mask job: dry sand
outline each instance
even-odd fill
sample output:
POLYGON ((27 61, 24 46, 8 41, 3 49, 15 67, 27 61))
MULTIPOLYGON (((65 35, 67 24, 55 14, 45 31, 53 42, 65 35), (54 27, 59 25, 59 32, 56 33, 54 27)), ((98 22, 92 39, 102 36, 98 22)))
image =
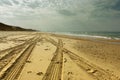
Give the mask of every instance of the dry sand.
MULTIPOLYGON (((76 38, 68 36, 63 36, 63 35, 59 37, 55 35, 53 39, 56 37, 56 38, 60 38, 62 39, 64 44, 64 48, 68 49, 69 50, 83 58, 93 64, 94 64, 99 67, 112 74, 115 75, 115 76, 120 78, 120 45, 119 40, 115 41, 116 40, 107 40, 109 41, 102 39, 92 39, 94 40, 88 39, 76 38), (103 41, 98 41, 101 40, 103 41), (117 43, 119 44, 116 44, 117 43)), ((85 80, 87 79, 82 79, 85 80)), ((77 80, 76 78, 75 80, 77 80)), ((117 80, 116 78, 115 80, 117 80)))
POLYGON ((19 33, 19 34, 14 32, 14 35, 11 31, 11 33, 9 32, 7 33, 6 31, 7 34, 5 36, 5 33, 4 31, 4 33, 2 33, 1 32, 0 41, 0 51, 3 50, 16 46, 24 43, 25 41, 30 39, 34 37, 36 35, 32 35, 32 34, 30 35, 27 33, 28 34, 24 33, 25 34, 21 33, 23 34, 19 33), (7 36, 9 35, 8 34, 13 34, 11 35, 7 36), (3 34, 4 34, 3 36, 2 34, 3 34))
POLYGON ((27 80, 25 79, 32 80, 42 80, 43 76, 45 73, 47 69, 47 67, 48 67, 53 56, 54 51, 55 53, 56 47, 55 46, 50 43, 49 43, 45 41, 40 41, 42 42, 38 42, 35 47, 33 51, 28 60, 29 62, 30 60, 30 63, 26 63, 26 64, 23 69, 20 76, 19 76, 18 80, 27 80), (41 72, 41 75, 37 74, 41 72))
MULTIPOLYGON (((87 39, 79 38, 68 36, 60 35, 56 35, 44 33, 41 33, 40 36, 41 36, 41 40, 38 42, 37 43, 28 59, 25 63, 26 63, 23 68, 17 80, 42 80, 45 75, 46 77, 46 73, 49 65, 51 64, 53 56, 55 56, 54 54, 57 49, 59 54, 59 48, 61 48, 63 51, 63 58, 62 62, 64 63, 58 62, 52 65, 62 64, 62 73, 58 75, 62 75, 61 78, 61 80, 120 80, 120 44, 118 39, 117 41, 114 40, 94 39, 87 39), (59 47, 61 45, 57 45, 60 39, 63 43, 63 47, 59 47), (52 41, 50 40, 48 39, 52 39, 52 41), (119 43, 119 44, 115 44, 118 43, 119 43)), ((27 36, 22 34, 22 35, 18 37, 14 37, 15 38, 16 38, 19 40, 23 40, 23 39, 27 40, 35 36, 35 34, 30 36, 31 35, 27 36), (26 38, 23 37, 26 36, 26 38)), ((50 79, 51 80, 56 80, 56 79, 52 78, 54 79, 50 79)), ((12 40, 13 38, 13 37, 11 38, 12 40)), ((58 71, 57 68, 56 71, 58 71)), ((55 76, 53 75, 52 75, 53 77, 55 76)), ((48 80, 50 80, 49 79, 45 79, 48 80)), ((58 78, 57 80, 60 80, 58 78)), ((52 74, 54 73, 49 73, 52 74)), ((1 44, 3 44, 2 42, 1 44)))
POLYGON ((86 72, 77 66, 75 62, 71 60, 67 54, 64 54, 64 58, 63 71, 63 80, 88 80, 86 79, 92 80, 96 80, 93 78, 88 74, 86 74, 86 72))
POLYGON ((120 76, 120 70, 119 66, 120 68, 120 62, 119 64, 120 60, 120 45, 116 44, 112 44, 99 42, 99 43, 94 41, 80 40, 64 39, 65 41, 64 40, 65 44, 65 48, 70 49, 71 51, 84 58, 92 63, 93 63, 101 67, 106 70, 108 70, 113 73, 114 73, 119 76, 120 76))

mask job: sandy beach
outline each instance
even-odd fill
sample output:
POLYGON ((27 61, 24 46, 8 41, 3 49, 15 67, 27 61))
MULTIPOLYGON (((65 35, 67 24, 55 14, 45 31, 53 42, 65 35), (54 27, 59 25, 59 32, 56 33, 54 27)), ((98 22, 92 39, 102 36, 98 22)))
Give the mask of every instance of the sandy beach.
POLYGON ((120 80, 120 40, 112 40, 92 38, 84 38, 72 36, 65 35, 61 35, 49 33, 31 32, 20 32, 15 35, 17 33, 15 32, 10 35, 5 37, 1 35, 0 38, 0 80, 120 80), (15 34, 14 35, 14 36, 11 35, 15 34))

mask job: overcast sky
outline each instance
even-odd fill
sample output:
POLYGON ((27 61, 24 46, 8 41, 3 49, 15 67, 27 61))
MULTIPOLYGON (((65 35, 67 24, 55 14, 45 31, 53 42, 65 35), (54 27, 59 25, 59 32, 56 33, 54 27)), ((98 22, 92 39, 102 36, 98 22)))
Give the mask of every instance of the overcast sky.
POLYGON ((0 22, 1 22, 12 25, 20 26, 26 28, 30 28, 45 31, 120 31, 120 0, 0 0, 0 22))

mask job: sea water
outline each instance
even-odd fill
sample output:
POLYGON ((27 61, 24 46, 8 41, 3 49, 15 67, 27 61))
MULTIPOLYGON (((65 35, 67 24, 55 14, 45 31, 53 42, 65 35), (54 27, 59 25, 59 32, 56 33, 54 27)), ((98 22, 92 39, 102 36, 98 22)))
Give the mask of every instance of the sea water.
POLYGON ((120 32, 88 32, 74 31, 70 31, 68 32, 56 32, 54 33, 63 34, 70 35, 82 37, 94 38, 98 38, 111 39, 120 40, 120 32))

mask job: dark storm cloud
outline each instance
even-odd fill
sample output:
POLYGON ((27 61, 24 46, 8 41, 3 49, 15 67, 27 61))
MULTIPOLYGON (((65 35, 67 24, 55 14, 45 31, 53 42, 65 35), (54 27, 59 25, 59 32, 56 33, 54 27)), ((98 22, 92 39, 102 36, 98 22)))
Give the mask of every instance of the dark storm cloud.
POLYGON ((119 0, 117 1, 116 2, 114 6, 112 6, 112 9, 119 10, 120 12, 120 0, 119 0))

